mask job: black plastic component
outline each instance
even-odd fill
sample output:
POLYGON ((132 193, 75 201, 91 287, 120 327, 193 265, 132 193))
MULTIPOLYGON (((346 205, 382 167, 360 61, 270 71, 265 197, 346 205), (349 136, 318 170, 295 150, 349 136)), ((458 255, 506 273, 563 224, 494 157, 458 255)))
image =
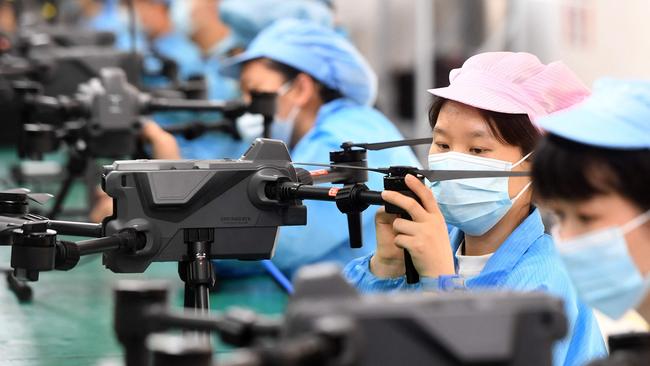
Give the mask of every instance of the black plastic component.
POLYGON ((636 352, 643 352, 649 356, 650 356, 650 333, 631 333, 611 335, 608 339, 610 354, 615 354, 619 352, 627 352, 631 351, 636 352))
POLYGON ((212 366, 212 349, 210 343, 201 338, 189 336, 183 336, 167 334, 156 334, 149 337, 147 341, 147 347, 151 353, 151 366, 175 366, 180 365, 203 366, 212 366))
POLYGON ((37 281, 39 276, 39 272, 52 270, 55 268, 56 246, 56 232, 52 230, 47 230, 47 222, 25 223, 22 228, 14 230, 13 245, 11 255, 11 267, 14 268, 14 274, 18 279, 30 281, 37 281))
MULTIPOLYGON (((351 166, 367 167, 367 154, 366 150, 353 149, 355 150, 343 150, 330 152, 330 160, 333 165, 340 164, 351 166)), ((346 169, 348 170, 342 170, 346 175, 345 179, 338 180, 331 183, 353 184, 358 183, 363 183, 368 181, 368 171, 346 169)), ((337 167, 333 167, 332 170, 337 171, 337 167)))
POLYGON ((15 294, 20 303, 30 302, 33 298, 33 291, 31 287, 25 282, 18 279, 14 276, 13 271, 6 271, 5 275, 8 287, 15 294))
POLYGON ((101 237, 102 235, 103 229, 101 224, 91 223, 85 223, 66 221, 49 220, 49 228, 56 230, 58 234, 65 235, 85 236, 90 237, 101 237))
MULTIPOLYGON (((414 199, 418 202, 420 202, 419 198, 406 186, 405 178, 408 168, 405 168, 405 172, 398 171, 396 175, 388 175, 384 177, 384 190, 396 191, 414 199)), ((410 253, 404 248, 405 273, 406 275, 407 283, 411 284, 419 282, 419 275, 414 265, 410 253)), ((385 207, 386 213, 396 214, 400 215, 400 217, 408 220, 412 220, 406 211, 399 207, 391 204, 386 203, 385 207)), ((420 176, 419 179, 423 182, 424 178, 420 176)))
POLYGON ((347 214, 348 224, 348 229, 351 248, 361 248, 363 244, 362 226, 361 217, 363 211, 369 207, 368 203, 362 202, 359 198, 359 193, 368 190, 367 186, 360 184, 355 184, 357 185, 346 186, 338 190, 335 198, 337 207, 341 212, 347 214))
POLYGON ((264 125, 263 138, 270 138, 270 126, 273 122, 276 109, 276 103, 277 93, 255 92, 251 92, 251 102, 248 108, 249 113, 256 114, 261 114, 264 118, 264 125))
POLYGON ((167 283, 151 281, 138 281, 132 280, 119 282, 114 291, 115 296, 114 327, 117 338, 125 350, 126 366, 137 366, 148 365, 148 353, 146 349, 146 338, 150 333, 164 330, 164 326, 154 321, 149 321, 148 313, 154 309, 165 310, 168 306, 168 288, 167 283))
POLYGON ((12 193, 0 192, 0 213, 8 215, 23 215, 29 213, 28 199, 26 194, 18 193, 12 193))
POLYGON ((58 249, 56 255, 56 264, 55 269, 60 270, 66 271, 71 269, 75 267, 78 263, 80 258, 80 252, 77 244, 72 242, 64 241, 60 241, 58 249))

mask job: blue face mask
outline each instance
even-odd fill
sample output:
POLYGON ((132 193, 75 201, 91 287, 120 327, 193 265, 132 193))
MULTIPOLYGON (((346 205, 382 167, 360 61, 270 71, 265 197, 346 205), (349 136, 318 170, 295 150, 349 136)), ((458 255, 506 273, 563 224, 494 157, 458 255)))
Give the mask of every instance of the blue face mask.
MULTIPOLYGON (((528 189, 530 183, 523 188, 512 200, 509 196, 508 189, 508 177, 497 177, 495 178, 482 178, 451 180, 431 183, 431 188, 447 224, 457 227, 467 235, 478 236, 483 235, 501 220, 520 196, 528 189)), ((432 154, 428 156, 429 170, 482 170, 509 171, 523 162, 530 154, 526 155, 519 161, 515 163, 454 152, 432 154)))
MULTIPOLYGON (((270 127, 270 138, 280 140, 284 142, 288 145, 290 145, 296 118, 300 112, 300 106, 294 106, 289 112, 287 116, 283 118, 281 118, 276 115, 273 122, 270 127)), ((287 82, 281 86, 277 93, 278 97, 285 95, 291 89, 291 82, 287 82)))
POLYGON ((647 295, 650 284, 650 278, 644 278, 637 268, 629 254, 625 235, 643 224, 650 219, 650 210, 620 227, 611 227, 598 230, 567 240, 560 239, 557 225, 553 230, 553 235, 557 248, 580 297, 588 305, 615 319, 620 318, 629 310, 635 308, 647 295))
POLYGON ((191 16, 191 12, 192 0, 175 0, 171 5, 171 17, 173 25, 175 30, 183 34, 188 37, 190 37, 195 33, 196 29, 191 16))

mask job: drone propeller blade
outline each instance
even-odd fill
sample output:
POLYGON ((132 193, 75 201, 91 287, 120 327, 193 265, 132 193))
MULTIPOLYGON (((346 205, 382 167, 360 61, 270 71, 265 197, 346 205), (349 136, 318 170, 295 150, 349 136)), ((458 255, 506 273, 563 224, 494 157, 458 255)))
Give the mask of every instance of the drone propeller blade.
POLYGON ((52 194, 44 193, 31 193, 27 195, 29 199, 42 205, 49 201, 50 199, 54 197, 52 194))
POLYGON ((11 189, 5 190, 1 192, 0 193, 8 193, 23 194, 27 194, 31 192, 29 189, 25 188, 15 188, 11 189))
POLYGON ((31 193, 30 189, 22 188, 15 188, 2 191, 0 193, 14 194, 19 195, 25 195, 29 199, 42 205, 51 199, 53 195, 46 193, 31 193))
POLYGON ((359 147, 368 150, 375 150, 373 151, 403 146, 414 146, 426 144, 431 144, 433 139, 431 138, 418 138, 416 139, 409 139, 393 141, 382 142, 376 143, 360 143, 344 142, 341 146, 341 148, 359 147))

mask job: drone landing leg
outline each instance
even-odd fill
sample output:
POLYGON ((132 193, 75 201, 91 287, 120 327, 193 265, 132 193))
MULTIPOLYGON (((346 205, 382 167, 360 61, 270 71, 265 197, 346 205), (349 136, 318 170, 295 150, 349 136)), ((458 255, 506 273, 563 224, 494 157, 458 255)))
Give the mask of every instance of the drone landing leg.
POLYGON ((206 229, 188 229, 184 231, 185 242, 188 248, 187 260, 179 263, 179 274, 181 278, 185 283, 185 297, 184 304, 186 308, 192 308, 196 309, 197 314, 207 314, 210 308, 209 301, 209 289, 214 285, 215 281, 214 269, 212 263, 209 258, 210 246, 213 241, 213 231, 206 229))

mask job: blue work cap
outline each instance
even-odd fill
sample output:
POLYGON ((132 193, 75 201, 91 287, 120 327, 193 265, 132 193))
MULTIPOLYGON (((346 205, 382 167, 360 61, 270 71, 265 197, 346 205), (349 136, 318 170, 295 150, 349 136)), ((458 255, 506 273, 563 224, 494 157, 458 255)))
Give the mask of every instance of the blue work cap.
POLYGON ((650 149, 650 81, 633 80, 599 79, 594 85, 593 94, 584 101, 566 110, 549 115, 538 120, 539 126, 548 132, 579 143, 606 148, 621 149, 650 149))
POLYGON ((323 1, 311 0, 222 0, 219 5, 219 13, 222 21, 230 27, 232 37, 240 42, 239 47, 244 48, 265 28, 274 22, 281 19, 299 19, 312 21, 326 27, 333 27, 333 15, 330 8, 323 1))
POLYGON ((344 96, 360 104, 369 105, 374 103, 377 91, 377 77, 363 57, 349 41, 332 29, 321 26, 312 22, 292 19, 277 21, 261 33, 253 41, 245 52, 235 57, 224 61, 222 71, 226 76, 237 77, 241 64, 259 58, 266 58, 290 66, 307 74, 326 86, 339 92, 344 96))

